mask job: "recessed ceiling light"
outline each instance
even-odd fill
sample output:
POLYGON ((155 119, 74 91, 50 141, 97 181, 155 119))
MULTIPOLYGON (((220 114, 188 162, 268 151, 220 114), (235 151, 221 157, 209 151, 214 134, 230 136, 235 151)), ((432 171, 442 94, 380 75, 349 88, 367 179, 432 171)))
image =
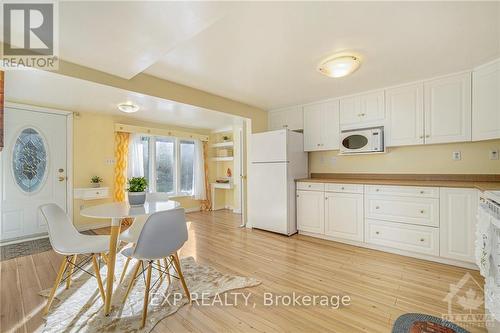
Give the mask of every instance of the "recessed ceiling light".
POLYGON ((335 56, 326 59, 320 63, 317 69, 321 73, 327 76, 335 78, 343 77, 348 75, 352 73, 358 69, 361 63, 359 57, 353 56, 335 56))
POLYGON ((125 103, 122 103, 118 105, 118 109, 123 112, 128 113, 133 113, 138 111, 139 110, 139 106, 129 102, 125 103))

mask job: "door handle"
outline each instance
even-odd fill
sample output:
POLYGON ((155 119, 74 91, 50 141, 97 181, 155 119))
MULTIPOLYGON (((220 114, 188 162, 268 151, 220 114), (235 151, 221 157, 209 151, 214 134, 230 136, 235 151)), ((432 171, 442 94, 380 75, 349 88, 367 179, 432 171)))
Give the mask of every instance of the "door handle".
POLYGON ((67 178, 64 176, 59 176, 58 179, 59 182, 65 181, 67 178))

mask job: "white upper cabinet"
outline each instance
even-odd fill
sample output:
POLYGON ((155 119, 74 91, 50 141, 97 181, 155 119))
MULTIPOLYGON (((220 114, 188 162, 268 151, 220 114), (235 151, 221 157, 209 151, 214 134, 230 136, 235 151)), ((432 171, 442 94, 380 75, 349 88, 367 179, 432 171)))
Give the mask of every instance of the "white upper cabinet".
POLYGON ((385 93, 386 107, 386 129, 385 133, 387 146, 393 146, 416 145, 424 143, 424 112, 423 83, 387 89, 385 93))
POLYGON ((383 121, 385 117, 384 104, 384 90, 353 96, 340 99, 340 122, 341 126, 359 125, 375 123, 383 121))
POLYGON ((473 83, 472 81, 473 93, 472 134, 472 140, 483 140, 500 138, 500 60, 479 68, 473 72, 473 83))
POLYGON ((269 111, 268 118, 268 126, 269 130, 276 130, 280 129, 287 128, 291 130, 303 130, 303 119, 302 108, 295 106, 289 108, 274 110, 269 111))
POLYGON ((309 151, 332 150, 339 149, 339 100, 304 106, 303 110, 304 118, 304 150, 309 151))
POLYGON ((425 130, 425 143, 442 143, 471 141, 471 73, 465 73, 428 81, 424 83, 424 108, 425 130))

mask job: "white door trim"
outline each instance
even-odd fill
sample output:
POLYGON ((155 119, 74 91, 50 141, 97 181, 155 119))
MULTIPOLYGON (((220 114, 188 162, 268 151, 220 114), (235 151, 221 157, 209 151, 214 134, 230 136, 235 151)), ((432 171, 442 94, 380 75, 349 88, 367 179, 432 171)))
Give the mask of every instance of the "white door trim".
MULTIPOLYGON (((67 131, 66 132, 66 140, 67 144, 66 146, 67 154, 66 169, 66 174, 68 178, 66 184, 67 214, 73 221, 73 122, 74 112, 63 110, 18 103, 6 101, 4 108, 17 109, 35 112, 55 114, 66 116, 67 131)), ((0 200, 2 199, 0 195, 0 200)))

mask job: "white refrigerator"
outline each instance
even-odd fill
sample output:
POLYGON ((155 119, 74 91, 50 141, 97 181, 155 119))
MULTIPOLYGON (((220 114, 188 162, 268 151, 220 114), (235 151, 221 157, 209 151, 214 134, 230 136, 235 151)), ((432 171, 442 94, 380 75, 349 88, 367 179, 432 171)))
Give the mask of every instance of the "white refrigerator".
POLYGON ((248 186, 248 221, 251 227, 287 235, 291 235, 297 232, 296 222, 295 195, 295 179, 308 177, 308 155, 303 149, 303 134, 284 129, 273 131, 253 134, 251 138, 249 159, 250 163, 247 186, 248 186))

